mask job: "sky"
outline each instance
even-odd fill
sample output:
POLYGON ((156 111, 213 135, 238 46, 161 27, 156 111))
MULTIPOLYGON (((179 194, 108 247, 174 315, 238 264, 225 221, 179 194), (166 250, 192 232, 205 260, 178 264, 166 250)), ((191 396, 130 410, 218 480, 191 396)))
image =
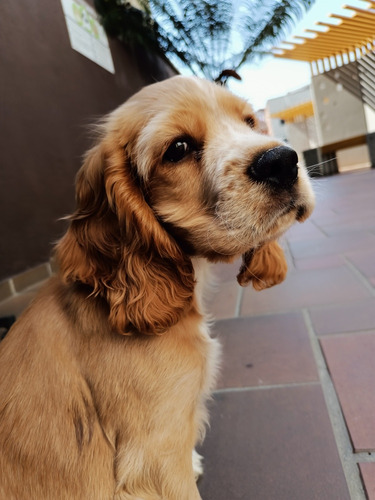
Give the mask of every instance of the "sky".
MULTIPOLYGON (((311 77, 310 67, 309 63, 276 58, 272 56, 268 56, 260 60, 239 69, 242 79, 241 83, 233 79, 228 79, 228 86, 234 93, 243 97, 249 101, 255 109, 260 109, 265 107, 267 100, 284 95, 309 84, 311 77)), ((320 29, 314 24, 318 21, 336 24, 337 20, 328 17, 330 13, 349 16, 353 12, 342 8, 345 0, 316 0, 314 4, 301 20, 292 27, 286 37, 284 41, 293 41, 293 35, 310 36, 303 31, 306 29, 320 29)), ((363 8, 367 8, 369 4, 362 0, 348 0, 347 5, 363 8)))

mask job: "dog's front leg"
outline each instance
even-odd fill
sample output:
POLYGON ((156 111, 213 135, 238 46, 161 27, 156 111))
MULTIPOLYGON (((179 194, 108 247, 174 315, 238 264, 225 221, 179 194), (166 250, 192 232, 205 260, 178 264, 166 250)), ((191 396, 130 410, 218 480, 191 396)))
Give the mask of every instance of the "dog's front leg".
POLYGON ((202 500, 195 483, 195 481, 193 481, 186 491, 181 491, 181 488, 178 488, 179 492, 175 487, 170 488, 168 487, 163 488, 163 490, 169 490, 171 491, 160 494, 156 492, 141 492, 134 494, 128 493, 124 491, 117 491, 114 496, 114 500, 202 500))
POLYGON ((196 481, 200 480, 199 479, 203 474, 203 464, 202 466, 203 457, 194 449, 193 448, 192 457, 192 461, 195 480, 196 481))
POLYGON ((196 472, 199 476, 202 471, 200 462, 201 458, 194 450, 194 459, 195 465, 200 467, 199 471, 193 470, 193 464, 191 451, 189 455, 188 460, 174 454, 164 453, 160 450, 158 454, 153 457, 152 463, 144 463, 142 468, 137 471, 133 470, 125 472, 120 479, 114 496, 114 500, 202 500, 196 484, 196 472))

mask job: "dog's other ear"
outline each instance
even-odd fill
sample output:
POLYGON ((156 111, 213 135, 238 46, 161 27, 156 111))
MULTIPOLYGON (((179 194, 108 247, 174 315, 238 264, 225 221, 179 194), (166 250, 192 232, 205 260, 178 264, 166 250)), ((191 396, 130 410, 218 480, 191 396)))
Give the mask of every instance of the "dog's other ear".
POLYGON ((102 295, 110 305, 109 321, 114 330, 123 334, 138 332, 146 334, 160 334, 178 321, 183 313, 189 306, 194 291, 194 274, 191 260, 183 254, 175 242, 158 223, 153 212, 146 202, 132 170, 130 160, 125 149, 103 140, 101 144, 90 151, 77 177, 76 191, 77 207, 70 219, 70 227, 55 249, 62 277, 67 282, 79 282, 91 285, 94 294, 102 295))
POLYGON ((238 283, 245 288, 251 281, 254 288, 259 291, 271 287, 280 283, 285 279, 287 272, 287 264, 283 250, 276 241, 271 241, 256 249, 245 253, 242 257, 243 261, 237 279, 238 283))
POLYGON ((61 276, 65 282, 79 282, 89 285, 94 288, 94 293, 98 293, 112 281, 119 257, 120 236, 115 215, 109 208, 105 191, 104 178, 104 154, 100 145, 90 149, 86 155, 84 162, 76 177, 76 211, 66 219, 70 221, 70 225, 66 233, 56 246, 55 250, 61 276))

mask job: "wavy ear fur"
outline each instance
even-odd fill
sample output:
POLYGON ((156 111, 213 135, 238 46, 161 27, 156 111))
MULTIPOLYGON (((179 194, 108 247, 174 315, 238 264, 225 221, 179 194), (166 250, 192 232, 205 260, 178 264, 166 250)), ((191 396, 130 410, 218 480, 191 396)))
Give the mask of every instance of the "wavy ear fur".
POLYGON ((242 258, 243 262, 237 277, 238 283, 242 286, 247 286, 251 281, 254 288, 259 291, 271 287, 280 283, 285 279, 287 272, 287 263, 282 249, 276 241, 271 241, 259 248, 245 253, 242 258))
POLYGON ((130 160, 124 148, 114 147, 103 142, 88 152, 83 166, 78 173, 76 183, 76 211, 69 217, 70 228, 57 245, 56 252, 62 278, 67 282, 80 282, 92 286, 94 294, 102 295, 107 301, 110 309, 109 320, 113 330, 123 334, 130 334, 136 331, 145 334, 160 334, 177 322, 191 302, 194 286, 194 274, 191 260, 183 254, 175 242, 158 223, 152 210, 146 202, 138 185, 132 174, 130 160))

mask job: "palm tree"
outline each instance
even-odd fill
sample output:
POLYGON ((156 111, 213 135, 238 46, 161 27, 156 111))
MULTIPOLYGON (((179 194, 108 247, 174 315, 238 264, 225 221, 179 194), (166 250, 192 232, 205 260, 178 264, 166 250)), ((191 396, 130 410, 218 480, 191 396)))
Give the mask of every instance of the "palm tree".
POLYGON ((117 36, 128 44, 141 43, 149 49, 165 55, 179 68, 184 67, 194 74, 215 80, 224 80, 231 76, 236 76, 238 70, 253 58, 267 52, 275 41, 285 35, 287 28, 307 11, 316 0, 138 0, 141 10, 122 0, 95 0, 95 6, 108 33, 117 36))

